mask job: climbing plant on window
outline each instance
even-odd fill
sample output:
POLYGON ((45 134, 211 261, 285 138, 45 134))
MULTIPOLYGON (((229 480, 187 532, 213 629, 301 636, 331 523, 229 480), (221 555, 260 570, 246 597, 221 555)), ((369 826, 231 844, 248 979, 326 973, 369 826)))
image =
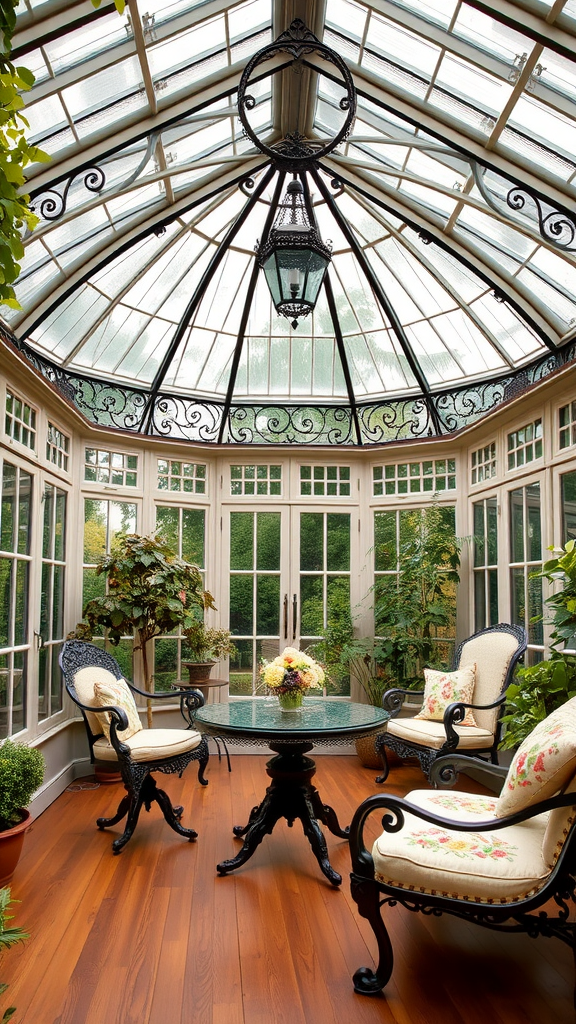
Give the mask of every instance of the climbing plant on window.
POLYGON ((24 254, 22 236, 25 229, 33 229, 39 220, 29 207, 29 196, 20 192, 26 181, 24 170, 28 164, 51 159, 41 149, 28 143, 24 131, 30 126, 22 112, 24 102, 21 93, 29 90, 36 81, 31 71, 24 67, 15 67, 9 59, 16 18, 15 10, 20 0, 5 0, 0 5, 0 256, 0 303, 15 308, 20 308, 13 286, 20 272, 20 260, 24 254))

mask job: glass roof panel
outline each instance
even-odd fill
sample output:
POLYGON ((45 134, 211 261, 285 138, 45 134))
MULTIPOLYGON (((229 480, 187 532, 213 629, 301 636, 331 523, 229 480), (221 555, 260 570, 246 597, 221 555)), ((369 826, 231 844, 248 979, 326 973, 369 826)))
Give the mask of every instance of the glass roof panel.
MULTIPOLYGON (((21 337, 63 366, 115 381, 198 398, 226 400, 235 351, 240 358, 230 400, 236 405, 244 401, 348 406, 347 370, 355 401, 371 403, 509 374, 560 343, 576 322, 576 219, 572 247, 568 220, 561 235, 542 238, 541 225, 559 210, 571 211, 576 180, 576 64, 556 52, 553 26, 558 6, 509 1, 518 11, 516 28, 462 0, 326 0, 324 39, 351 63, 358 91, 358 113, 351 134, 321 167, 328 199, 309 181, 318 231, 332 246, 331 281, 337 317, 336 330, 323 288, 314 311, 294 328, 276 312, 262 273, 251 290, 256 243, 262 239, 276 180, 270 181, 220 260, 218 248, 262 181, 264 158, 243 133, 237 110, 238 67, 271 38, 272 17, 285 7, 263 0, 226 3, 189 0, 132 0, 129 17, 97 12, 75 27, 68 7, 57 12, 63 31, 41 45, 32 38, 26 57, 39 76, 27 104, 32 137, 52 154, 52 164, 32 166, 30 186, 42 222, 28 238, 17 292, 23 310, 5 313, 21 337), (541 25, 542 46, 521 29, 524 6, 541 25), (509 198, 528 175, 532 197, 515 206, 509 198), (86 167, 102 168, 103 180, 92 192, 86 167), (52 221, 45 217, 49 197, 64 208, 52 221), (180 341, 169 361, 163 362, 176 331, 180 341), (348 225, 349 238, 334 218, 335 206, 348 225), (340 333, 347 366, 343 366, 337 342, 340 333)), ((342 123, 342 86, 323 76, 309 79, 318 95, 299 99, 292 76, 285 72, 253 82, 251 121, 262 137, 277 140, 299 103, 298 121, 307 137, 337 130, 342 123)), ((27 39, 35 19, 41 32, 42 4, 27 3, 27 39)), ((570 0, 557 24, 573 15, 570 0)), ((322 5, 312 0, 310 14, 315 17, 322 5)))

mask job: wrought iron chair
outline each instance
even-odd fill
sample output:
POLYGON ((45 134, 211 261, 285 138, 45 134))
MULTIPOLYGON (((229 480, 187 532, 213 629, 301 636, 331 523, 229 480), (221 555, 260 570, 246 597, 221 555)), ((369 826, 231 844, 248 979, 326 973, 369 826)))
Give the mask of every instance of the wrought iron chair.
POLYGON ((441 721, 416 718, 397 718, 406 696, 423 696, 424 692, 397 688, 387 690, 382 699, 383 708, 391 713, 385 731, 376 738, 375 746, 383 761, 383 773, 375 779, 378 783, 387 780, 389 769, 386 748, 401 758, 417 757, 424 773, 429 776, 432 765, 437 758, 456 751, 472 756, 489 756, 493 765, 498 763, 497 751, 501 736, 501 720, 505 704, 506 691, 511 681, 515 666, 526 649, 527 641, 526 631, 521 627, 504 622, 477 632, 460 644, 455 655, 454 670, 476 665, 475 682, 472 703, 449 703, 441 721), (473 710, 476 725, 461 725, 469 708, 473 710))
MULTIPOLYGON (((147 698, 166 699, 166 694, 148 694, 127 683, 117 662, 111 655, 92 644, 73 640, 64 643, 59 657, 67 692, 82 712, 90 749, 91 761, 117 762, 126 791, 113 817, 97 819, 97 827, 104 830, 127 817, 124 833, 113 841, 112 848, 115 854, 119 853, 133 835, 142 805, 149 811, 152 802, 158 803, 169 827, 192 842, 198 835, 193 829, 183 827, 180 822, 184 807, 173 807, 168 795, 156 785, 152 772, 180 775, 191 761, 199 761, 198 778, 202 785, 209 784, 203 775, 209 756, 206 739, 195 731, 175 729, 143 729, 131 693, 137 693, 147 698)), ((188 690, 185 695, 188 701, 195 700, 198 708, 205 703, 201 693, 188 690)))
MULTIPOLYGON (((496 816, 498 798, 458 792, 444 793, 438 790, 413 791, 404 799, 383 792, 366 799, 357 810, 350 827, 350 845, 352 861, 351 892, 361 916, 368 920, 377 939, 378 961, 376 968, 360 967, 352 978, 357 993, 377 994, 388 984, 393 968, 393 948, 382 917, 383 908, 400 905, 411 911, 438 916, 445 913, 503 932, 525 932, 532 936, 556 936, 576 951, 576 924, 569 919, 569 901, 576 902, 576 779, 574 775, 558 794, 501 817, 496 816), (369 853, 364 844, 363 833, 368 815, 377 810, 381 813, 384 830, 369 853), (552 899, 558 908, 539 909, 552 899)), ((433 784, 454 783, 458 770, 467 771, 474 765, 474 778, 480 781, 506 777, 506 769, 468 756, 450 755, 437 760, 431 770, 433 784)))

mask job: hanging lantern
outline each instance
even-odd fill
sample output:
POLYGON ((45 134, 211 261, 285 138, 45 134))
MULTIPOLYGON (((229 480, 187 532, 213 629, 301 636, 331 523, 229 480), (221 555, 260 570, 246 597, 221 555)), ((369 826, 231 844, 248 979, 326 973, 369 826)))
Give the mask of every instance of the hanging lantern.
POLYGON ((294 329, 298 326, 298 318, 306 316, 313 310, 331 257, 331 249, 321 239, 317 231, 310 223, 304 201, 303 183, 295 179, 289 183, 283 202, 278 206, 278 213, 267 239, 257 247, 258 261, 264 272, 272 297, 277 312, 290 320, 294 329))

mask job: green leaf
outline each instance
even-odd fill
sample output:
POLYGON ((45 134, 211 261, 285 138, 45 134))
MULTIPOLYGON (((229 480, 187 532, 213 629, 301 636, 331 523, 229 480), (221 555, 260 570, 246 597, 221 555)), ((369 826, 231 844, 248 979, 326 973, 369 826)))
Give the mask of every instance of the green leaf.
POLYGON ((17 75, 24 84, 29 88, 33 86, 35 82, 35 76, 28 68, 21 66, 17 66, 15 70, 17 75))

